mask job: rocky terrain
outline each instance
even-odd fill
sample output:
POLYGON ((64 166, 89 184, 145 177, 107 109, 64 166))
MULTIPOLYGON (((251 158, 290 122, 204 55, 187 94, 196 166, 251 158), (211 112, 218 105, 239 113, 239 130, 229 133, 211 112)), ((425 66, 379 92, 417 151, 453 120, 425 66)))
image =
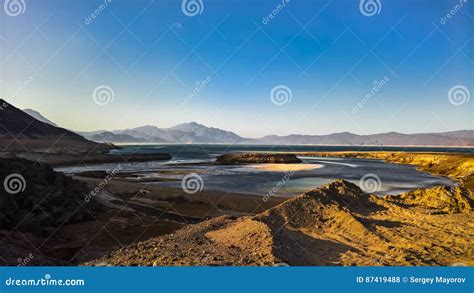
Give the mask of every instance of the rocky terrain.
MULTIPOLYGON (((65 265, 66 263, 54 258, 46 257, 40 253, 34 252, 30 249, 26 249, 21 247, 18 243, 21 239, 18 239, 17 242, 11 241, 2 241, 0 248, 0 265, 21 266, 52 266, 65 265)), ((0 239, 6 235, 0 231, 0 239)))
POLYGON ((85 184, 66 176, 62 173, 55 172, 50 166, 22 159, 11 159, 0 159, 0 176, 4 181, 4 188, 0 188, 0 229, 15 230, 32 233, 39 236, 46 236, 52 233, 58 227, 65 224, 80 222, 91 219, 98 207, 94 201, 86 201, 85 199, 89 192, 85 184))
POLYGON ((233 165, 234 164, 263 164, 267 163, 290 164, 301 163, 302 161, 295 156, 297 155, 291 154, 267 153, 232 153, 230 154, 225 154, 221 155, 216 159, 216 163, 221 164, 233 165))
POLYGON ((79 181, 66 176, 62 173, 54 172, 51 166, 17 158, 0 159, 0 177, 3 183, 0 189, 0 265, 15 265, 20 266, 43 265, 67 265, 67 261, 58 259, 59 255, 57 250, 47 256, 37 248, 48 249, 44 244, 59 230, 66 226, 94 220, 97 213, 104 210, 93 200, 85 201, 86 196, 90 193, 88 187, 79 181))
POLYGON ((216 218, 183 228, 174 233, 134 244, 111 253, 88 265, 142 265, 146 266, 191 265, 274 265, 282 263, 290 265, 447 265, 459 264, 472 265, 474 257, 472 242, 474 231, 473 197, 471 192, 461 187, 453 187, 458 200, 448 202, 428 193, 413 193, 396 197, 381 197, 364 193, 355 185, 343 180, 337 180, 327 185, 310 191, 254 216, 232 217, 226 216, 216 218))
POLYGON ((454 214, 457 213, 469 213, 474 205, 472 194, 468 189, 457 187, 441 186, 427 189, 419 189, 404 193, 400 195, 386 197, 387 200, 402 204, 406 204, 414 206, 422 206, 432 208, 434 212, 454 214))

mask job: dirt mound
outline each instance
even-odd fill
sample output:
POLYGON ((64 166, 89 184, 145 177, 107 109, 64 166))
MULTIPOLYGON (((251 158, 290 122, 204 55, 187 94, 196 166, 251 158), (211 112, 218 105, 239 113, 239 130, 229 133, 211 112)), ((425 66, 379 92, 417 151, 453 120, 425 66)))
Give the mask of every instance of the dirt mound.
POLYGON ((302 161, 295 156, 297 155, 291 154, 265 153, 232 153, 230 154, 223 154, 217 158, 216 163, 221 164, 233 165, 234 164, 250 164, 273 163, 287 164, 292 163, 301 163, 302 161))
POLYGON ((364 193, 355 185, 343 180, 336 180, 330 184, 303 194, 255 216, 246 216, 237 218, 221 217, 185 227, 174 234, 160 237, 124 248, 90 264, 95 265, 241 265, 275 265, 279 263, 285 263, 289 265, 448 265, 452 263, 469 263, 473 258, 473 251, 469 247, 474 236, 473 213, 463 214, 444 215, 428 213, 423 209, 364 193))
POLYGON ((310 264, 317 263, 330 265, 335 263, 339 253, 349 248, 336 242, 338 238, 349 237, 359 242, 369 239, 383 246, 383 241, 374 234, 352 213, 352 209, 368 213, 384 208, 370 201, 371 195, 365 194, 356 186, 341 179, 323 187, 301 195, 263 213, 253 217, 227 218, 217 218, 195 225, 188 226, 173 235, 164 236, 128 247, 115 252, 108 257, 95 263, 104 263, 116 265, 272 265, 283 262, 293 264, 310 264), (309 251, 300 251, 302 246, 306 246, 313 241, 312 245, 318 244, 317 252, 309 251), (328 234, 333 233, 332 240, 320 240, 318 235, 328 234), (362 203, 352 204, 355 200, 362 203))
POLYGON ((353 231, 358 231, 363 234, 366 232, 364 228, 355 216, 355 214, 368 214, 384 208, 376 204, 372 195, 365 194, 355 185, 343 180, 337 180, 321 188, 310 191, 283 203, 256 216, 254 218, 272 227, 284 226, 288 228, 306 230, 311 232, 324 229, 341 229, 353 231))
POLYGON ((428 189, 420 189, 412 191, 395 196, 386 196, 387 200, 405 204, 423 206, 447 213, 468 213, 472 211, 474 207, 474 198, 472 192, 461 186, 456 186, 452 187, 446 186, 436 187, 428 189))
POLYGON ((62 173, 55 172, 50 166, 22 159, 0 159, 0 178, 2 185, 0 189, 0 229, 24 231, 44 236, 53 232, 55 228, 67 223, 73 223, 91 219, 94 211, 97 207, 94 201, 86 202, 85 198, 89 191, 86 186, 78 181, 66 176, 62 173))

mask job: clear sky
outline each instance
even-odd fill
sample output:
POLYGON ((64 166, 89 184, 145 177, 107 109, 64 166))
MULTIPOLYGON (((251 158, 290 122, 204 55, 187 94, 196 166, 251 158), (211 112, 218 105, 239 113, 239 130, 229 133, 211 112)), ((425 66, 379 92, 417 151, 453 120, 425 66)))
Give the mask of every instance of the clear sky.
POLYGON ((188 16, 192 11, 183 9, 182 0, 113 0, 109 2, 86 0, 18 0, 23 9, 19 15, 11 16, 5 5, 0 14, 1 78, 1 96, 18 107, 35 109, 60 126, 76 130, 122 129, 147 125, 166 127, 192 121, 232 131, 247 137, 257 137, 269 134, 323 134, 346 131, 362 134, 394 131, 407 133, 448 131, 473 128, 473 100, 467 101, 473 95, 474 29, 474 3, 468 1, 459 7, 459 0, 373 0, 377 12, 372 16, 365 16, 371 12, 357 0, 322 1, 316 0, 208 0, 196 1, 200 14, 188 16), (113 90, 114 100, 100 106, 93 97, 94 90, 103 84, 113 90), (291 99, 271 99, 272 89, 281 85, 291 90, 291 99), (448 92, 456 85, 459 96, 450 101, 448 92))

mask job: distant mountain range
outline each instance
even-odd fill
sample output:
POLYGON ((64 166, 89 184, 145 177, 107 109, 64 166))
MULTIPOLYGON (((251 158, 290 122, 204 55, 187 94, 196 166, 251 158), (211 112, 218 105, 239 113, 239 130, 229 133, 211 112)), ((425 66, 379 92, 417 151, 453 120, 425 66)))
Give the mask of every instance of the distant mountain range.
POLYGON ((159 128, 155 126, 145 126, 129 129, 109 131, 77 132, 90 140, 98 142, 127 143, 174 143, 187 144, 194 143, 199 144, 242 143, 248 140, 234 133, 216 128, 207 127, 203 125, 193 122, 176 125, 170 128, 159 128))
POLYGON ((457 131, 440 133, 429 133, 405 134, 394 132, 385 133, 370 135, 359 135, 347 132, 324 135, 300 135, 278 136, 274 135, 266 136, 257 141, 266 144, 273 144, 277 145, 284 144, 303 144, 326 145, 374 145, 397 146, 401 145, 406 146, 420 146, 424 145, 429 146, 474 146, 474 130, 457 131))
POLYGON ((110 131, 88 132, 81 132, 80 134, 91 140, 98 142, 127 143, 178 143, 187 144, 191 143, 210 144, 258 144, 281 145, 371 145, 391 145, 395 146, 402 145, 423 146, 421 145, 438 146, 474 146, 474 130, 466 130, 438 133, 405 134, 393 132, 370 135, 359 135, 347 132, 324 135, 302 135, 296 134, 285 136, 268 135, 261 138, 255 139, 244 138, 234 133, 216 128, 207 127, 198 123, 192 122, 182 124, 169 128, 160 128, 153 126, 146 126, 130 129, 110 131))
MULTIPOLYGON (((232 132, 199 124, 195 122, 190 122, 177 125, 170 128, 160 128, 150 125, 134 128, 110 131, 102 130, 87 132, 75 132, 91 141, 102 143, 106 142, 117 143, 159 143, 182 144, 257 144, 280 145, 362 145, 409 146, 474 146, 474 130, 466 130, 438 133, 405 134, 393 132, 368 135, 359 135, 348 132, 337 133, 326 135, 306 135, 294 134, 286 136, 269 135, 256 139, 244 138, 232 132)), ((55 124, 39 113, 31 109, 23 110, 31 117, 50 125, 55 126, 55 124)))

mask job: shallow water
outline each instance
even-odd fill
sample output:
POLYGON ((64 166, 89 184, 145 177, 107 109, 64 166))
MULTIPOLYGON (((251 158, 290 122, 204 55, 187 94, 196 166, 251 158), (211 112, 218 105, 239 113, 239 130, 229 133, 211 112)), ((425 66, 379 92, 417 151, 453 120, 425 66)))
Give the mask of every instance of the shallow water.
MULTIPOLYGON (((265 147, 259 148, 254 146, 248 147, 211 146, 187 146, 147 146, 141 150, 136 147, 127 147, 121 152, 152 153, 162 152, 166 149, 174 158, 170 161, 125 164, 121 164, 121 172, 136 174, 143 178, 174 179, 174 181, 146 183, 164 186, 181 188, 182 178, 191 173, 197 173, 202 178, 203 190, 218 190, 218 191, 290 197, 315 188, 339 178, 345 179, 358 185, 366 191, 377 194, 396 194, 415 189, 443 185, 454 185, 450 179, 415 170, 415 166, 386 163, 380 160, 352 158, 335 158, 299 157, 304 163, 315 167, 307 170, 292 171, 288 170, 270 171, 260 166, 252 165, 226 166, 212 164, 216 156, 232 149, 232 151, 270 151, 265 147)), ((112 170, 118 166, 114 164, 102 164, 78 168, 72 167, 55 169, 68 173, 75 173, 93 170, 112 170)))

